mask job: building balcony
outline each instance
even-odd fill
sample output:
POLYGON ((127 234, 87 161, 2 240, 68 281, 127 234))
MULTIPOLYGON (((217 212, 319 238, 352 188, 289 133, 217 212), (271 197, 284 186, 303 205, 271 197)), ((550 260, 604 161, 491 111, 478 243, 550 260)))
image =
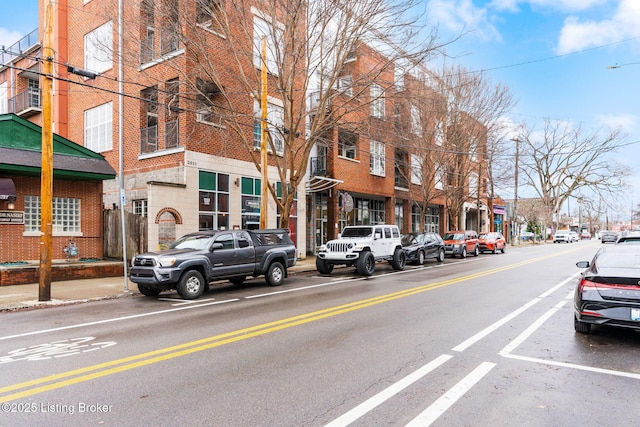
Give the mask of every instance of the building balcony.
POLYGON ((41 97, 41 89, 30 88, 20 93, 8 101, 9 112, 13 113, 24 118, 26 118, 42 112, 41 97))

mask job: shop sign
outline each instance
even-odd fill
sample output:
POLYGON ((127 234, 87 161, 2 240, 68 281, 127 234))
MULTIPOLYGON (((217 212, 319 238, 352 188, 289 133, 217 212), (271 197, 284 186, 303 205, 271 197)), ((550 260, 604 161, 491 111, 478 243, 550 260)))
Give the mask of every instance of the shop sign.
POLYGON ((17 211, 10 210, 6 211, 0 211, 0 224, 24 224, 24 211, 17 211))

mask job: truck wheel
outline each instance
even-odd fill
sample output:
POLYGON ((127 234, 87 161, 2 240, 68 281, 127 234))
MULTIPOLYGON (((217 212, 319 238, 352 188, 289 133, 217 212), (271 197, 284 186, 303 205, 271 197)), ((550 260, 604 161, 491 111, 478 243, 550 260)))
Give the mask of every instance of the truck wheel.
POLYGON ((285 270, 282 264, 278 261, 271 263, 268 269, 266 276, 266 281, 269 286, 278 286, 282 284, 285 276, 285 270))
POLYGON ((356 265, 356 269, 358 274, 364 276, 370 276, 374 273, 375 267, 375 258, 371 252, 363 252, 358 259, 356 265))
POLYGON ((329 275, 332 271, 334 266, 325 260, 321 258, 316 258, 316 268, 319 273, 329 275))
POLYGON ((246 278, 246 276, 236 276, 238 277, 233 277, 229 279, 230 282, 236 285, 242 285, 246 278))
POLYGON ((396 247, 391 264, 393 269, 397 271, 402 270, 404 270, 406 263, 406 254, 404 250, 397 248, 396 247))
POLYGON ((153 296, 157 296, 162 291, 156 288, 141 284, 138 284, 138 289, 141 294, 152 297, 153 296))
POLYGON ((206 285, 201 273, 196 270, 189 270, 182 275, 176 287, 176 289, 181 298, 188 300, 195 299, 201 296, 204 292, 206 285))

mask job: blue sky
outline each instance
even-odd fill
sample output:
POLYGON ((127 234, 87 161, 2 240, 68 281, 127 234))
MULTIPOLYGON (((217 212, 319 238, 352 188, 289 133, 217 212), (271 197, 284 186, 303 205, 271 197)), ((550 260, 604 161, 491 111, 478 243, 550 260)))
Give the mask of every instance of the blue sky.
MULTIPOLYGON (((640 0, 425 0, 423 3, 431 24, 437 22, 442 41, 462 32, 467 34, 448 48, 448 53, 470 70, 486 70, 491 82, 504 84, 510 88, 518 103, 509 118, 515 122, 526 122, 536 127, 545 117, 579 123, 588 131, 604 125, 621 126, 628 135, 628 146, 620 150, 618 159, 637 171, 627 206, 640 204, 640 73, 640 0), (609 65, 637 63, 616 69, 607 69, 609 65)), ((9 46, 37 26, 37 0, 4 1, 0 21, 0 45, 9 46)), ((510 189, 504 189, 504 197, 511 197, 510 189)))

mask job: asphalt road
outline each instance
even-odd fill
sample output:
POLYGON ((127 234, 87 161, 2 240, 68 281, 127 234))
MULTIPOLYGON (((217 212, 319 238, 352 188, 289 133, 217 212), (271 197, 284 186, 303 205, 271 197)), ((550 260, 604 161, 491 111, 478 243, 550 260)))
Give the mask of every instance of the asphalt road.
POLYGON ((378 264, 374 278, 359 278, 352 269, 336 269, 331 276, 296 275, 277 288, 266 287, 260 278, 240 286, 219 286, 196 301, 181 301, 174 292, 151 298, 142 296, 48 309, 0 313, 0 426, 33 425, 98 425, 315 426, 427 426, 495 425, 499 426, 632 425, 638 421, 634 404, 640 397, 640 336, 636 331, 597 329, 589 336, 574 334, 572 319, 572 293, 579 271, 574 262, 591 258, 600 243, 596 241, 509 249, 506 253, 428 263, 396 273, 388 265, 378 264))

